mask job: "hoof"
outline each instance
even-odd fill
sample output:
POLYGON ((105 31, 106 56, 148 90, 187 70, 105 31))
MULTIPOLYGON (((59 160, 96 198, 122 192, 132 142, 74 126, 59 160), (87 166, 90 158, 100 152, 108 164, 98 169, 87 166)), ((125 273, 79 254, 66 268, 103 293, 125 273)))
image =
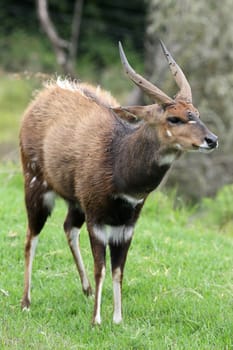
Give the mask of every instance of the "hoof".
POLYGON ((85 295, 88 297, 90 297, 94 295, 93 291, 92 290, 91 286, 87 286, 89 287, 85 289, 83 289, 84 296, 85 295))
POLYGON ((101 318, 99 317, 95 317, 94 319, 93 317, 92 324, 94 326, 100 326, 101 324, 101 318))
POLYGON ((24 311, 30 311, 30 302, 28 298, 26 298, 22 300, 21 305, 21 310, 24 311))
POLYGON ((21 308, 22 310, 22 312, 30 312, 30 307, 25 307, 21 308))
POLYGON ((122 322, 122 318, 113 318, 113 323, 116 325, 120 325, 122 322))

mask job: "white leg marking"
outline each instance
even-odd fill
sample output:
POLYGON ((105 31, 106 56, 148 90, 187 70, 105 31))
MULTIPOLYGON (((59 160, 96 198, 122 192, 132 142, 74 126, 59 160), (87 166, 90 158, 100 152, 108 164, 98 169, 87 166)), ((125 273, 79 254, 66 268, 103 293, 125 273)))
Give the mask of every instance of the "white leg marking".
POLYGON ((82 284, 84 290, 87 290, 90 286, 87 276, 83 261, 81 254, 79 241, 80 231, 78 228, 74 227, 73 227, 70 232, 69 235, 70 239, 70 243, 73 249, 73 251, 75 255, 78 266, 79 271, 82 284))
POLYGON ((102 291, 103 283, 105 278, 105 274, 106 270, 104 266, 103 267, 101 272, 101 276, 99 281, 98 292, 96 298, 97 296, 97 305, 96 312, 94 320, 95 325, 96 324, 101 324, 101 305, 102 291))
MULTIPOLYGON (((27 298, 28 296, 29 301, 31 301, 31 285, 32 269, 33 261, 35 254, 36 249, 38 242, 38 236, 34 236, 31 241, 31 245, 29 255, 28 275, 28 293, 27 298)), ((28 311, 30 309, 25 307, 23 310, 27 310, 28 311)))
POLYGON ((113 291, 114 303, 114 307, 113 322, 117 324, 119 324, 122 320, 122 316, 121 297, 121 286, 120 282, 121 278, 121 270, 118 266, 113 273, 113 291))

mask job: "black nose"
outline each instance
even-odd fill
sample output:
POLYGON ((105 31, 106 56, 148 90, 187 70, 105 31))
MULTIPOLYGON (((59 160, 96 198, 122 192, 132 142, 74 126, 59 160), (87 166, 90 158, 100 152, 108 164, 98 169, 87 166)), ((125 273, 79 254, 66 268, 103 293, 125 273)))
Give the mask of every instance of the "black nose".
POLYGON ((205 138, 205 140, 208 145, 210 149, 213 149, 217 147, 218 145, 218 137, 214 135, 212 135, 210 136, 205 138))

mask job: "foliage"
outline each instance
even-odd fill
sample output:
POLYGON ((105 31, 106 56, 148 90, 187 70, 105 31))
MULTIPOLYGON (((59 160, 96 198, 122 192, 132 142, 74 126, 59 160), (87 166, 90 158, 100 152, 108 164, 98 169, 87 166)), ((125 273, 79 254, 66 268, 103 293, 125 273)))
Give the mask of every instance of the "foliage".
POLYGON ((18 133, 20 120, 23 112, 31 97, 32 91, 34 89, 38 86, 38 81, 31 79, 19 79, 17 75, 5 76, 7 75, 0 75, 0 108, 1 112, 0 121, 0 156, 6 156, 9 152, 11 153, 10 158, 13 159, 18 159, 17 155, 18 145, 18 133))
MULTIPOLYGON (((102 69, 119 62, 119 58, 117 46, 118 41, 122 40, 129 43, 129 46, 135 48, 142 47, 143 43, 143 35, 145 24, 145 17, 146 7, 144 1, 136 0, 127 2, 120 0, 116 3, 108 0, 90 0, 84 2, 81 26, 80 39, 77 66, 79 63, 79 59, 85 60, 98 70, 102 69)), ((45 34, 41 30, 37 16, 35 3, 25 0, 20 2, 14 1, 9 2, 2 0, 4 5, 0 14, 0 49, 2 54, 1 59, 1 66, 8 71, 21 71, 26 69, 32 71, 52 72, 59 71, 55 58, 45 34), (27 14, 26 18, 23 14, 24 10, 27 14)), ((49 8, 52 18, 56 26, 59 35, 65 39, 69 39, 74 1, 60 1, 48 0, 49 8)), ((79 72, 79 65, 76 70, 79 72)))
MULTIPOLYGON (((233 316, 232 299, 233 287, 232 283, 233 245, 232 227, 221 236, 217 226, 209 227, 206 219, 193 209, 180 205, 180 208, 174 208, 174 195, 168 196, 159 192, 151 195, 144 209, 137 226, 134 239, 128 256, 123 287, 123 299, 124 321, 122 325, 116 326, 112 324, 112 288, 109 268, 103 290, 103 324, 99 327, 90 327, 90 321, 94 301, 83 296, 75 267, 62 228, 62 219, 65 215, 65 205, 59 200, 52 217, 48 222, 41 235, 34 265, 31 313, 22 313, 19 308, 19 303, 22 292, 23 274, 23 251, 26 223, 26 218, 23 201, 23 191, 22 178, 18 167, 9 164, 0 167, 0 216, 1 220, 0 233, 0 259, 1 263, 0 276, 0 344, 1 349, 74 349, 130 349, 162 349, 194 349, 232 349, 232 320, 233 316)), ((86 230, 84 229, 81 236, 81 244, 85 262, 92 282, 92 260, 86 230)))
POLYGON ((209 225, 218 225, 220 229, 224 231, 225 230, 232 229, 233 225, 233 200, 232 202, 233 194, 233 185, 227 185, 229 186, 225 186, 220 190, 219 190, 214 201, 209 198, 207 198, 203 199, 202 204, 203 204, 201 208, 205 211, 208 211, 208 219, 209 225))
POLYGON ((27 32, 23 30, 18 30, 13 33, 9 33, 4 36, 0 36, 0 49, 2 53, 1 58, 1 65, 6 71, 11 72, 22 72, 26 70, 33 72, 47 72, 56 71, 57 69, 54 56, 52 52, 50 52, 49 45, 46 39, 39 35, 37 36, 27 32))
MULTIPOLYGON (((183 159, 176 167, 173 173, 171 184, 178 183, 180 190, 186 193, 188 197, 199 198, 206 195, 213 195, 222 185, 233 182, 233 159, 232 155, 233 143, 233 123, 231 107, 233 98, 233 92, 232 88, 233 76, 232 66, 233 54, 231 48, 233 44, 233 27, 232 16, 233 4, 231 0, 210 3, 199 0, 195 1, 174 1, 166 0, 162 2, 158 0, 151 0, 147 2, 149 7, 148 16, 147 39, 146 47, 147 51, 147 68, 148 76, 153 76, 155 83, 164 81, 163 73, 168 71, 165 61, 159 53, 158 49, 158 38, 162 38, 186 74, 192 88, 194 104, 198 107, 202 118, 213 132, 219 136, 219 150, 210 155, 196 157, 191 154, 183 159)), ((173 83, 171 86, 171 76, 168 72, 162 88, 172 96, 176 90, 173 83)))

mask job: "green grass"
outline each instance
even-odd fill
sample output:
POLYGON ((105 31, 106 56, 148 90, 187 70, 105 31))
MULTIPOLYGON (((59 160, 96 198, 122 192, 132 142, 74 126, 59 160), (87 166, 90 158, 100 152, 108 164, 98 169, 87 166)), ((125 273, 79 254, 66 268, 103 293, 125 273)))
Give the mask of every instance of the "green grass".
MULTIPOLYGON (((65 205, 59 200, 53 215, 42 232, 34 264, 31 312, 25 313, 20 312, 20 301, 22 294, 24 261, 23 254, 26 220, 23 199, 22 179, 18 167, 10 165, 0 166, 0 323, 0 349, 57 349, 112 349, 157 350, 169 349, 228 350, 233 348, 233 230, 231 225, 225 225, 222 232, 222 222, 210 221, 216 206, 214 200, 203 204, 202 209, 188 208, 181 204, 178 208, 174 208, 174 195, 168 196, 159 192, 151 195, 138 222, 133 242, 128 255, 123 286, 123 302, 124 322, 120 325, 113 325, 112 320, 112 291, 109 264, 103 291, 102 320, 102 327, 92 327, 90 323, 93 309, 93 299, 87 299, 82 293, 77 273, 62 229, 63 219, 65 215, 65 205)), ((90 278, 93 284, 92 261, 87 234, 84 228, 81 238, 82 251, 90 278)), ((227 210, 233 212, 232 200, 227 210)), ((224 196, 218 195, 222 204, 224 196)))

